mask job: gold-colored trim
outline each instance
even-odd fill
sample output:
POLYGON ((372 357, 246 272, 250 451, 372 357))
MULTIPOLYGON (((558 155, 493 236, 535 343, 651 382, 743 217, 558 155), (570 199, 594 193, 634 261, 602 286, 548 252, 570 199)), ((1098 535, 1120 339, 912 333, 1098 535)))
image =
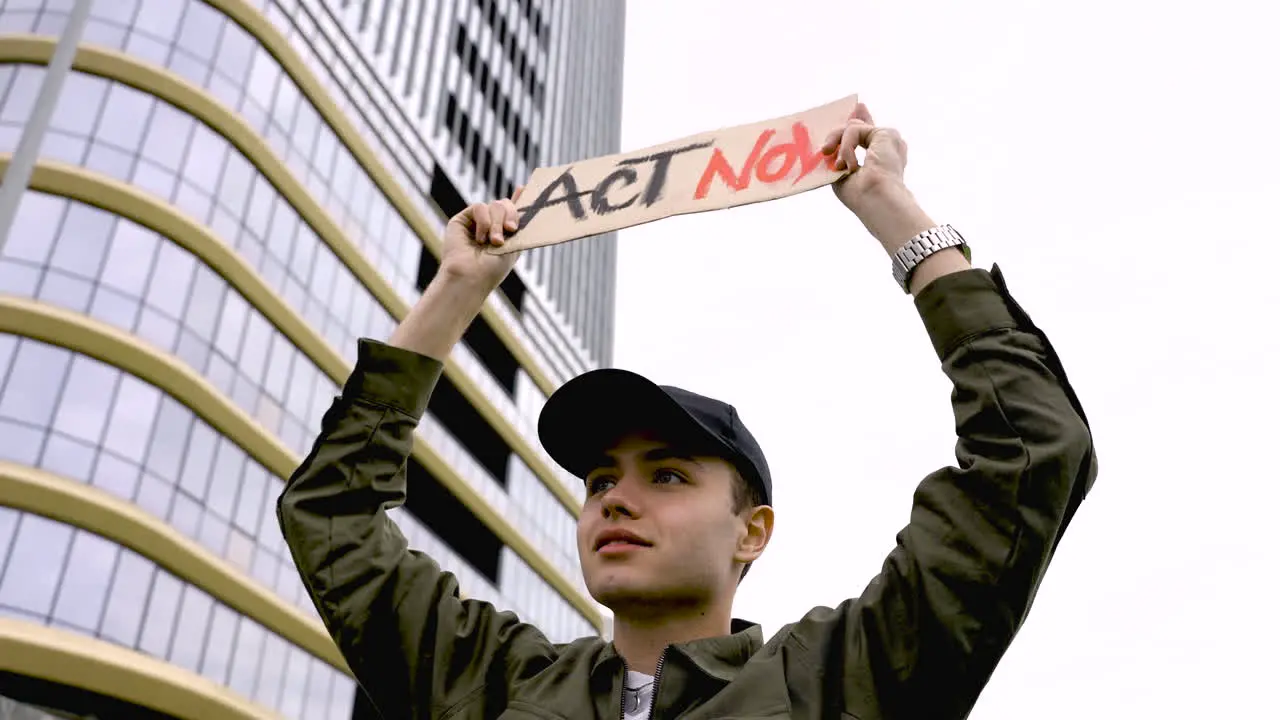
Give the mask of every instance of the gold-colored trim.
MULTIPOLYGON (((210 94, 169 70, 143 62, 111 49, 81 45, 74 62, 76 70, 118 81, 164 100, 188 112, 222 135, 245 155, 295 209, 304 220, 397 321, 404 318, 410 308, 266 143, 243 119, 210 94)), ((445 358, 445 374, 575 519, 580 514, 580 504, 523 436, 504 416, 452 358, 445 358)), ((48 63, 55 46, 53 39, 25 36, 0 37, 0 62, 48 63)), ((489 321, 496 329, 502 326, 502 320, 494 315, 489 321)))
MULTIPOLYGON (((341 356, 274 292, 251 266, 230 246, 180 212, 146 193, 101 174, 60 162, 41 160, 34 166, 30 188, 84 202, 132 220, 168 238, 194 253, 234 287, 339 386, 344 382, 351 370, 341 356)), ((600 610, 461 476, 422 437, 414 437, 413 455, 451 491, 600 632, 605 630, 600 610)), ((302 460, 273 438, 271 447, 263 446, 260 462, 281 477, 288 478, 302 460)), ((205 400, 239 413, 254 429, 248 433, 271 434, 232 404, 200 376, 176 359, 164 358, 207 387, 216 400, 205 400)), ((109 328, 148 353, 157 353, 130 335, 109 328)), ((257 458, 258 453, 229 433, 225 433, 257 458)), ((203 405, 178 398, 203 415, 203 405)), ((81 322, 98 323, 87 316, 67 313, 81 322)), ((7 167, 9 156, 0 153, 0 172, 7 167)), ((135 373, 156 383, 155 374, 135 373)), ((49 306, 22 300, 41 309, 49 306)))
MULTIPOLYGON (((442 243, 423 214, 406 191, 395 180, 393 175, 380 161, 374 151, 344 114, 290 43, 261 11, 245 0, 204 0, 208 5, 218 8, 256 38, 265 50, 272 54, 303 93, 313 104, 357 160, 437 259, 441 253, 442 243)), ((548 396, 558 387, 537 365, 529 351, 510 330, 500 316, 488 306, 480 313, 488 320, 504 343, 541 390, 548 396)), ((499 302, 508 302, 504 297, 498 296, 499 302)))
POLYGON ((251 702, 225 687, 185 669, 164 662, 145 654, 77 633, 9 618, 0 618, 0 670, 87 690, 161 712, 183 720, 275 720, 284 718, 274 711, 251 702))
POLYGON ((191 584, 201 588, 228 606, 251 618, 347 675, 352 674, 323 624, 286 603, 270 590, 165 523, 132 504, 98 489, 36 468, 0 461, 0 505, 36 514, 90 531, 138 553, 191 584))
POLYGON ((20 335, 90 356, 152 383, 190 408, 221 433, 236 443, 273 473, 287 478, 299 464, 299 459, 275 437, 242 410, 227 399, 208 381, 180 360, 149 345, 134 336, 91 317, 23 297, 0 295, 0 332, 20 335))

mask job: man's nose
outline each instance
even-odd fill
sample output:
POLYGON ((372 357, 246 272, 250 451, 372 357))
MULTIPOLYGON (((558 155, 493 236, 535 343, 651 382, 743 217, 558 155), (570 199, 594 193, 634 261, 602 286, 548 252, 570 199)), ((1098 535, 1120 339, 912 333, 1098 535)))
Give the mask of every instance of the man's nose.
POLYGON ((608 518, 623 516, 633 518, 637 516, 637 508, 633 498, 633 483, 625 477, 619 481, 603 495, 601 504, 603 517, 608 518))

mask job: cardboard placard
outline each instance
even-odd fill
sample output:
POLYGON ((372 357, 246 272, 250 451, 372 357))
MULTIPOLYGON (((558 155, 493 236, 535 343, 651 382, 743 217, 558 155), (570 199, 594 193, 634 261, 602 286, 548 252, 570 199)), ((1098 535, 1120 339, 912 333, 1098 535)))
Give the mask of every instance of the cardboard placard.
POLYGON ((834 170, 835 156, 823 156, 820 145, 831 130, 842 127, 857 105, 857 94, 790 116, 708 132, 630 153, 615 154, 552 168, 535 169, 521 196, 520 227, 502 247, 487 249, 495 255, 561 243, 677 215, 721 209, 785 197, 828 185, 847 173, 834 170))

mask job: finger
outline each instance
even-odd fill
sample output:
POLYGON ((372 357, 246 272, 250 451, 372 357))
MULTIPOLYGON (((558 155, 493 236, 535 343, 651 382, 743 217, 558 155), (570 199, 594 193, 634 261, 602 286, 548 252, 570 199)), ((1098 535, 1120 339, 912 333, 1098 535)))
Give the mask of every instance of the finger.
POLYGON ((495 227, 497 239, 506 240, 503 231, 514 232, 518 227, 518 212, 513 201, 509 199, 504 199, 496 202, 491 206, 492 221, 495 227))
POLYGON ((517 202, 523 193, 526 186, 522 185, 517 187, 516 188, 511 199, 513 202, 517 202))
POLYGON ((822 145, 821 152, 825 155, 830 155, 838 150, 844 131, 844 127, 840 127, 828 133, 822 145))
POLYGON ((854 118, 863 122, 869 125, 875 125, 874 121, 867 105, 864 103, 859 102, 856 107, 854 113, 854 118))
POLYGON ((856 154, 857 149, 865 139, 875 132, 875 128, 860 122, 851 122, 844 128, 840 144, 840 150, 835 165, 835 169, 840 172, 851 169, 856 169, 859 164, 856 154))
POLYGON ((504 235, 507 213, 507 207, 502 203, 510 201, 505 200, 493 201, 487 206, 490 224, 489 231, 486 237, 489 243, 496 246, 501 245, 505 239, 504 235))
POLYGON ((477 204, 472 207, 472 212, 475 219, 475 226, 473 235, 473 239, 480 244, 485 244, 492 231, 492 227, 490 211, 489 207, 484 204, 477 204))

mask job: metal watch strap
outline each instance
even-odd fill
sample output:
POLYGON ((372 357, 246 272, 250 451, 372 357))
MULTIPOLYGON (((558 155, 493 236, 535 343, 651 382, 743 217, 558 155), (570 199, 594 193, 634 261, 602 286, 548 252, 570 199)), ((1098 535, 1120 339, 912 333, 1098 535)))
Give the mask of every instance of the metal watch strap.
POLYGON ((965 239, 950 224, 944 224, 925 231, 917 235, 892 254, 892 269, 894 277, 905 293, 909 293, 909 281, 914 270, 924 259, 941 250, 952 247, 958 247, 964 254, 966 259, 970 259, 970 251, 965 239))

